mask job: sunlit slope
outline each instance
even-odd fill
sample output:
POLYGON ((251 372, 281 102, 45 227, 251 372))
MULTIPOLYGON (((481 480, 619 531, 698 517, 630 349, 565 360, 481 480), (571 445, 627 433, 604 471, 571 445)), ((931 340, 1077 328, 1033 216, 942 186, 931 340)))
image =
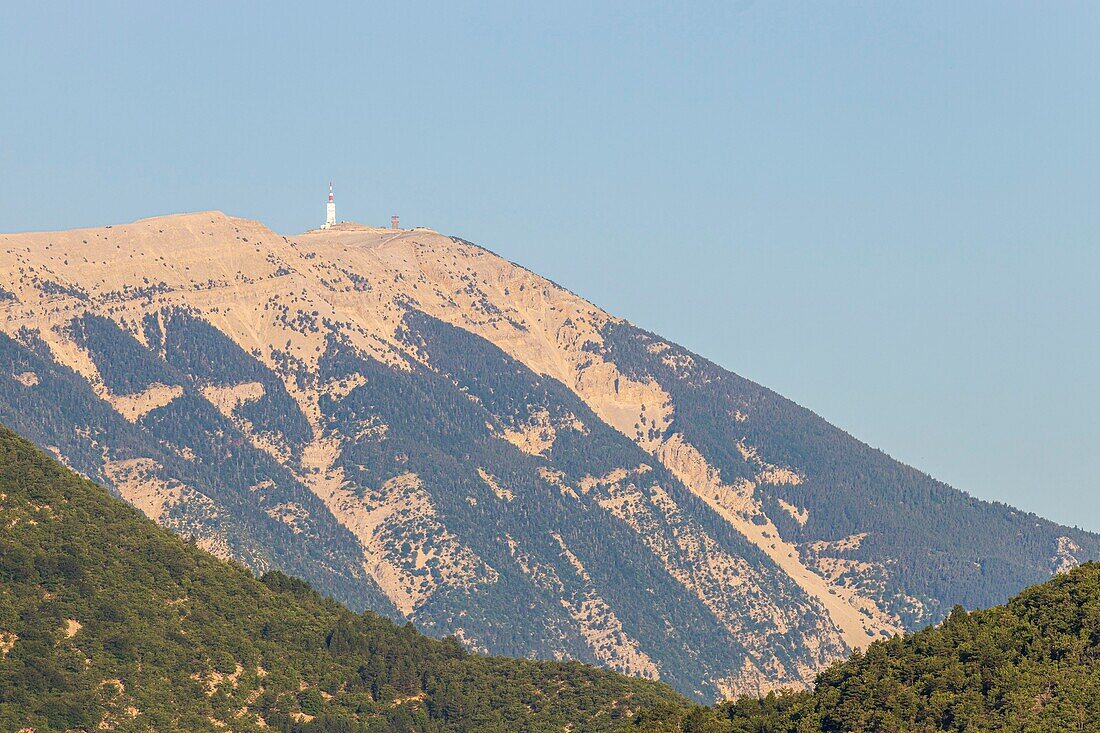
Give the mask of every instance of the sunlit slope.
POLYGON ((304 583, 276 572, 258 582, 246 569, 219 560, 163 530, 98 487, 63 468, 6 429, 0 427, 0 731, 114 730, 200 733, 230 730, 241 733, 275 730, 308 733, 386 731, 608 731, 623 727, 640 708, 682 709, 687 703, 665 686, 579 665, 470 656, 455 640, 436 641, 370 613, 358 615, 310 590, 304 583))
POLYGON ((253 222, 209 212, 71 232, 0 236, 1 355, 12 376, 0 385, 0 417, 79 470, 102 481, 161 523, 197 538, 203 546, 257 568, 286 568, 348 603, 411 619, 433 633, 453 633, 475 650, 588 660, 628 673, 664 680, 701 699, 806 682, 828 662, 885 634, 939 618, 952 604, 990 605, 1055 571, 1100 554, 1097 537, 972 499, 868 447, 786 400, 611 315, 543 278, 467 242, 426 230, 398 231, 350 225, 284 238, 253 222))

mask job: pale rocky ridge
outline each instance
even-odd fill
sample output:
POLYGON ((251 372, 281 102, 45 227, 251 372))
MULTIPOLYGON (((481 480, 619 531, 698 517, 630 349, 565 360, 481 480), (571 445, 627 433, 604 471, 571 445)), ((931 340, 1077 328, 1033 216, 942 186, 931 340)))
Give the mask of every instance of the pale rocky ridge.
MULTIPOLYGON (((471 243, 424 229, 399 231, 346 224, 285 238, 252 221, 207 212, 148 219, 116 227, 0 236, 0 326, 13 367, 0 416, 83 471, 105 482, 148 516, 258 570, 287 567, 347 601, 414 620, 435 633, 453 633, 476 650, 588 659, 631 674, 666 680, 702 699, 807 683, 825 665, 872 640, 937 618, 941 606, 970 591, 908 586, 901 569, 920 562, 889 533, 846 512, 850 531, 822 533, 823 495, 846 486, 815 459, 799 463, 764 418, 796 409, 674 345, 642 332, 568 291, 471 243), (99 404, 146 441, 147 449, 123 446, 106 423, 83 424, 68 412, 40 423, 24 414, 60 384, 86 384, 86 404, 99 404), (719 388, 727 405, 715 428, 695 418, 694 396, 719 388), (501 624, 530 627, 513 639, 496 638, 501 624), (623 553, 623 567, 605 567, 607 551, 623 553), (433 408, 457 427, 433 425, 433 408), (417 423, 416 401, 431 405, 417 423)), ((1021 565, 1060 571, 1098 553, 1095 536, 1045 526, 1021 565)), ((898 469, 903 486, 926 480, 898 469)))

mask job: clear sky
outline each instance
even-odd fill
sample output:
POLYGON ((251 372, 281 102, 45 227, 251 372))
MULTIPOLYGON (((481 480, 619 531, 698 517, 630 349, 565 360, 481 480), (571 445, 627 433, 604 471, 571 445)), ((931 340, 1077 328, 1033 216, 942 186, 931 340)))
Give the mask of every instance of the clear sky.
POLYGON ((335 180, 339 217, 383 225, 397 212, 406 226, 425 225, 481 243, 632 320, 792 398, 878 448, 980 497, 1001 500, 1070 524, 1100 531, 1100 5, 1096 2, 660 3, 633 2, 381 3, 194 3, 4 3, 0 19, 0 232, 120 223, 160 213, 212 209, 260 220, 286 234, 321 224, 329 178, 335 180))

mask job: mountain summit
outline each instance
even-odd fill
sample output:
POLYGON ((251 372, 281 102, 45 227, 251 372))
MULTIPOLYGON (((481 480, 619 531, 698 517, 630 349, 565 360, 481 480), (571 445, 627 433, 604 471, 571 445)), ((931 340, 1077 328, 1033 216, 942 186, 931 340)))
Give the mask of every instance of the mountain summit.
POLYGON ((78 471, 103 483, 158 522, 258 571, 285 570, 352 606, 411 620, 431 634, 453 634, 475 651, 592 661, 619 671, 664 681, 701 700, 807 682, 830 662, 880 637, 939 620, 954 605, 987 606, 1082 560, 1100 557, 1100 537, 970 497, 889 458, 773 392, 612 315, 576 295, 467 241, 425 229, 397 230, 343 224, 286 238, 253 221, 204 212, 66 232, 0 235, 0 419, 78 471))

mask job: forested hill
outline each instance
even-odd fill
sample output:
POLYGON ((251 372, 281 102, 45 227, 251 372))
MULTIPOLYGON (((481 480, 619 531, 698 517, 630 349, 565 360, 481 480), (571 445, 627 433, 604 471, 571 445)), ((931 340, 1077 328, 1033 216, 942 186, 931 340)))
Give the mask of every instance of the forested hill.
POLYGON ((637 727, 646 731, 689 731, 695 733, 807 733, 821 731, 901 732, 906 731, 1100 731, 1100 564, 1091 563, 1028 589, 1003 606, 971 612, 956 608, 942 625, 871 645, 868 650, 832 667, 818 676, 813 692, 771 695, 762 700, 747 698, 709 710, 690 711, 674 725, 664 715, 637 727))
POLYGON ((0 731, 82 731, 233 732, 499 731, 610 731, 629 724, 635 711, 656 705, 670 713, 688 704, 664 684, 633 679, 577 663, 536 662, 470 655, 453 638, 438 642, 370 613, 358 615, 312 591, 305 583, 276 572, 257 580, 240 565, 219 560, 161 528, 96 485, 59 466, 6 428, 0 428, 0 731))

